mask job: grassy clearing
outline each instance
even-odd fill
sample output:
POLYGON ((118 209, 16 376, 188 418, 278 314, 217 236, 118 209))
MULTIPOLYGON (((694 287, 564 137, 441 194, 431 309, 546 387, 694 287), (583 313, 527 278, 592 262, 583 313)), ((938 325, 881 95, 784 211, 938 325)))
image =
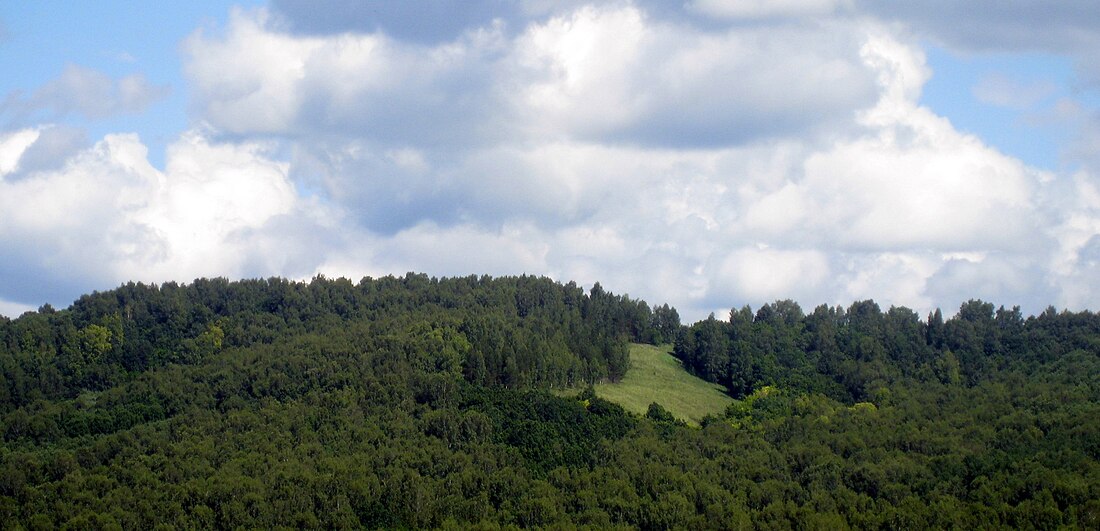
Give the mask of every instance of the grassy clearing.
POLYGON ((619 404, 630 411, 645 415, 650 404, 656 401, 675 416, 693 425, 697 425, 706 414, 721 414, 733 400, 726 394, 721 386, 707 382, 692 375, 683 369, 679 361, 670 354, 670 346, 657 347, 650 345, 632 344, 630 351, 631 367, 619 383, 596 384, 595 389, 598 396, 619 404))

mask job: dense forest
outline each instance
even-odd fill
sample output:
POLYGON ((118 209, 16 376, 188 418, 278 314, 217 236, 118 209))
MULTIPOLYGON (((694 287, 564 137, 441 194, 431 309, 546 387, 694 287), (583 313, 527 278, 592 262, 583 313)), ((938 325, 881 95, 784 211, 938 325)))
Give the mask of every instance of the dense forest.
POLYGON ((1100 528, 1100 315, 1049 310, 1033 318, 980 301, 967 302, 948 320, 938 311, 924 319, 906 308, 882 309, 871 300, 804 313, 795 302, 783 301, 684 326, 674 308, 535 277, 437 279, 411 273, 403 278, 227 281, 207 278, 188 284, 134 284, 82 297, 66 310, 43 307, 13 320, 0 318, 0 526, 5 529, 188 528, 466 528, 539 527, 741 529, 1100 528), (597 396, 587 384, 618 380, 630 369, 628 343, 670 344, 687 371, 724 386, 737 400, 722 414, 690 428, 656 403, 641 417, 597 396))

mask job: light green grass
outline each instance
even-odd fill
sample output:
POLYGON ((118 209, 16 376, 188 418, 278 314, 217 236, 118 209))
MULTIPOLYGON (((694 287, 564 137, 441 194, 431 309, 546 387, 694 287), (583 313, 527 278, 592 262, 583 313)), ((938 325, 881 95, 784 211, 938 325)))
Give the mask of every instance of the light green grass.
POLYGON ((594 387, 597 395, 620 405, 629 411, 644 415, 651 403, 657 402, 676 417, 696 426, 708 414, 720 415, 733 400, 726 394, 721 386, 707 382, 688 373, 677 359, 670 354, 670 348, 639 344, 632 344, 630 348, 630 368, 620 382, 599 384, 594 387))

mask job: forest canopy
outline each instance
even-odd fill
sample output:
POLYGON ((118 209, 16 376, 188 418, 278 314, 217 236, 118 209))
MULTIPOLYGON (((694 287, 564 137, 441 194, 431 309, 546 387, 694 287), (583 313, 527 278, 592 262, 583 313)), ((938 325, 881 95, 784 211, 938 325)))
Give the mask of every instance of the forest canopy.
POLYGON ((1049 309, 1036 317, 981 301, 969 301, 951 318, 859 301, 846 308, 820 305, 807 315, 794 301, 781 301, 684 326, 675 310, 609 292, 530 276, 439 278, 412 274, 375 279, 251 280, 200 279, 188 284, 130 284, 82 297, 66 310, 43 307, 13 320, 0 318, 0 519, 4 528, 305 527, 423 527, 861 528, 1098 528, 1100 517, 1100 316, 1049 309), (668 344, 686 370, 725 387, 736 400, 721 414, 690 428, 656 402, 640 417, 597 395, 589 385, 619 380, 629 370, 629 343, 668 344))

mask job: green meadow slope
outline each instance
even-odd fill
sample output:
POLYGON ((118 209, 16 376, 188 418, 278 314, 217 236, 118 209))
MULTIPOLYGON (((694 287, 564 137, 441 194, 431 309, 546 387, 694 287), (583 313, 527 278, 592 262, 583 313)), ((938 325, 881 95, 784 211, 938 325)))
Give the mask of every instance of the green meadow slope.
POLYGON ((630 367, 620 382, 596 384, 595 389, 598 396, 619 404, 631 412, 645 414, 650 404, 656 401, 675 416, 697 426, 704 416, 709 414, 721 416, 728 405, 733 402, 720 385, 707 382, 687 372, 678 360, 671 355, 669 346, 656 346, 633 343, 630 348, 630 367))

